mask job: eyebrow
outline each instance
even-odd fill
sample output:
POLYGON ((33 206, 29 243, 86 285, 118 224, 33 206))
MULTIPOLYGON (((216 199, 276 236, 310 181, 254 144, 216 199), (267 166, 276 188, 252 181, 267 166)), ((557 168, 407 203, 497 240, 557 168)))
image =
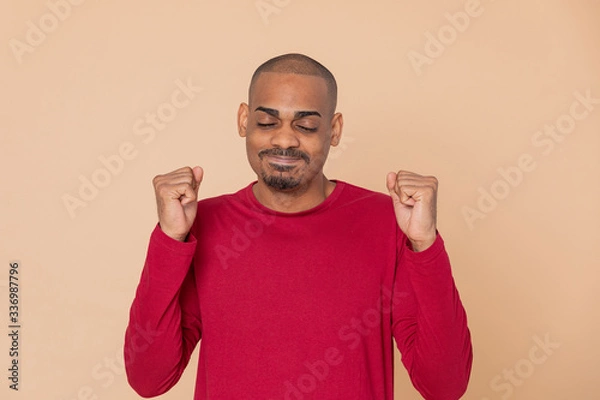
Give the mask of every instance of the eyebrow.
MULTIPOLYGON (((315 116, 322 117, 320 113, 316 111, 297 111, 294 115, 294 119, 297 119, 306 117, 311 116, 315 116)), ((279 111, 275 109, 260 106, 255 109, 255 113, 257 111, 261 111, 266 113, 277 118, 279 118, 279 111)))

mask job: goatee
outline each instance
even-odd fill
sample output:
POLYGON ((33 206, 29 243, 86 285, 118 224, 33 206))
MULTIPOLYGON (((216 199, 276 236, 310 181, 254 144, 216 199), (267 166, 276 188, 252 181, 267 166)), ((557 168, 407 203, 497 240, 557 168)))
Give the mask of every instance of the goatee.
POLYGON ((288 190, 296 188, 300 184, 300 180, 295 178, 290 177, 286 177, 279 175, 276 176, 263 173, 262 176, 263 181, 267 184, 267 186, 271 187, 277 190, 282 191, 288 190))

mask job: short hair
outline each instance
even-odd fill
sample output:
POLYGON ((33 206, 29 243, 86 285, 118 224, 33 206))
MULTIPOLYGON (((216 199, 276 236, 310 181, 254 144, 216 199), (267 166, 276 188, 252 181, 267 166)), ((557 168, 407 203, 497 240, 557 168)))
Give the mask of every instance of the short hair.
POLYGON ((327 68, 317 61, 303 54, 295 53, 290 53, 275 57, 265 62, 258 67, 252 76, 249 88, 248 95, 250 97, 253 87, 260 75, 264 72, 287 73, 320 77, 324 79, 326 83, 332 107, 332 112, 335 112, 337 101, 337 84, 334 76, 327 68))

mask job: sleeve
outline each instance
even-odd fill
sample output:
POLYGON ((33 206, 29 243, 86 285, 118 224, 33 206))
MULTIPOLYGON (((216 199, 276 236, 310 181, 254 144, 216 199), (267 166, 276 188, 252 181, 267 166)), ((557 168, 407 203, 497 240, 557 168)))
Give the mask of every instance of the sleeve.
POLYGON ((190 233, 187 242, 182 243, 166 236, 157 224, 151 236, 145 263, 131 308, 129 322, 125 333, 124 352, 125 367, 128 381, 132 388, 142 397, 153 397, 164 393, 177 383, 189 361, 191 355, 201 336, 200 310, 192 263, 196 247, 196 238, 190 233))
POLYGON ((397 268, 394 283, 394 293, 392 309, 392 332, 413 385, 426 400, 455 400, 460 398, 466 390, 470 375, 472 363, 472 346, 470 332, 467 326, 467 317, 452 276, 450 262, 443 241, 439 233, 433 245, 421 252, 414 252, 406 236, 400 230, 398 234, 397 268))

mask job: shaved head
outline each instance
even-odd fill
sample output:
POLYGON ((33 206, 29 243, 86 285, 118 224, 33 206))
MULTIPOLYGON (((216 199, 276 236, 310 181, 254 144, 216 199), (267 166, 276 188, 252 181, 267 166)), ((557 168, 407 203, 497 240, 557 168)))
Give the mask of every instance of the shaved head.
POLYGON ((337 84, 333 75, 325 66, 313 59, 303 54, 291 53, 272 58, 264 63, 257 68, 252 77, 249 89, 249 102, 251 97, 254 86, 260 75, 264 72, 268 72, 290 74, 306 75, 319 77, 324 79, 327 86, 328 92, 329 102, 331 106, 331 113, 335 112, 337 101, 337 84))

